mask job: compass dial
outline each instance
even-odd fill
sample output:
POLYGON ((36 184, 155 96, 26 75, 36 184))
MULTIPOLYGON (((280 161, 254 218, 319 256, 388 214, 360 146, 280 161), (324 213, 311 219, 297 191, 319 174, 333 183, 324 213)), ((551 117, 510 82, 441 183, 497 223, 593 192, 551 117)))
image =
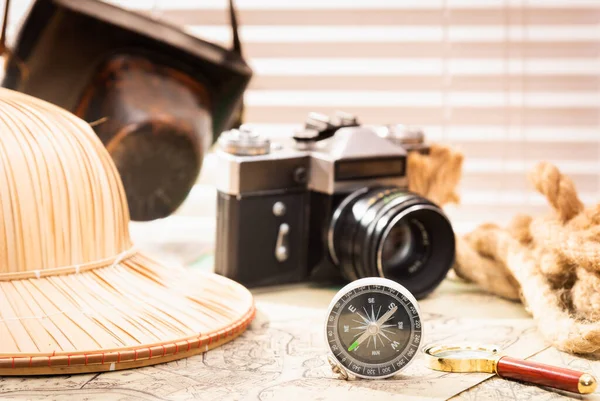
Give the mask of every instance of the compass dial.
POLYGON ((402 286, 391 280, 373 277, 355 281, 340 290, 331 303, 326 322, 326 337, 329 348, 334 357, 349 373, 362 378, 382 378, 391 376, 407 366, 416 355, 422 341, 422 326, 417 303, 413 296, 402 286))

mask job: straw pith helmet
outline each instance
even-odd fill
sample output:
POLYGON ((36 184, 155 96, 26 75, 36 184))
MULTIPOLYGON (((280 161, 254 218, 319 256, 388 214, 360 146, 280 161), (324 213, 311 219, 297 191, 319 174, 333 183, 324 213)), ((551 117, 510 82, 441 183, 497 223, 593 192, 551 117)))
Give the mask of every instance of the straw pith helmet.
POLYGON ((128 231, 129 216, 124 190, 117 171, 108 153, 89 125, 65 110, 28 95, 0 87, 0 375, 54 374, 104 371, 137 367, 174 360, 202 352, 233 339, 247 327, 255 312, 252 296, 243 286, 218 275, 193 273, 183 269, 166 267, 136 251, 132 246, 128 231))

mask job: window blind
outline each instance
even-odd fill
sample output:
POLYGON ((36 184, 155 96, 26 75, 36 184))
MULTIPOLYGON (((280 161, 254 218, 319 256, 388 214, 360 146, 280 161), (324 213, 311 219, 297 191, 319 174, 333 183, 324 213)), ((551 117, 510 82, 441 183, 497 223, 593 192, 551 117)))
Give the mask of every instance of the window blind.
MULTIPOLYGON (((591 203, 600 199, 600 0, 237 0, 244 52, 255 74, 245 98, 245 121, 272 136, 285 135, 300 127, 310 110, 329 114, 339 109, 356 114, 362 122, 370 124, 404 123, 423 127, 429 141, 447 143, 465 153, 464 173, 460 188, 461 204, 447 209, 458 233, 468 231, 478 224, 491 221, 505 225, 515 213, 539 214, 548 210, 544 200, 531 189, 525 176, 536 162, 544 160, 554 163, 573 178, 584 202, 591 203)), ((229 44, 231 39, 224 0, 106 0, 112 3, 143 12, 179 25, 193 34, 212 41, 229 44)), ((203 176, 210 174, 210 155, 204 165, 203 176)), ((24 10, 23 2, 13 2, 24 10)))

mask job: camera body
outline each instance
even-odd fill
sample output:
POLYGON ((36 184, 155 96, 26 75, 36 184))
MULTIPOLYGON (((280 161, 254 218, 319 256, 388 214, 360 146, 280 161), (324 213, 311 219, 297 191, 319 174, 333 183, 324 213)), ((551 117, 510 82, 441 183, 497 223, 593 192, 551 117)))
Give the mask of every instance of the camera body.
POLYGON ((219 140, 217 152, 217 220, 215 272, 233 279, 249 287, 267 286, 308 281, 347 281, 370 276, 390 276, 386 263, 401 247, 404 254, 397 257, 405 265, 392 267, 392 271, 406 273, 397 279, 419 297, 426 296, 443 278, 454 260, 454 238, 450 224, 439 208, 420 196, 407 191, 407 155, 409 151, 428 152, 421 132, 389 127, 369 127, 360 125, 354 116, 339 113, 333 119, 311 112, 303 130, 275 144, 260 134, 245 127, 223 133, 219 140), (451 245, 443 255, 449 259, 436 272, 436 277, 425 285, 410 285, 411 280, 417 283, 424 281, 411 276, 421 276, 425 263, 419 255, 430 258, 432 235, 422 226, 409 227, 408 219, 424 212, 426 218, 432 211, 451 245), (409 241, 413 251, 404 249, 409 241), (399 230, 396 226, 408 226, 399 230))

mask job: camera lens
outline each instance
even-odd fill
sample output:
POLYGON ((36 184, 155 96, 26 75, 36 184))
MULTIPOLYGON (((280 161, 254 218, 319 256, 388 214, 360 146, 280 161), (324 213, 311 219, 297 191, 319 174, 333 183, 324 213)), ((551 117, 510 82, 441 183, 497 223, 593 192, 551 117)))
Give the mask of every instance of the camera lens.
POLYGON ((418 298, 423 298, 436 288, 444 278, 454 262, 455 252, 455 239, 451 224, 439 207, 430 201, 418 195, 396 187, 373 187, 361 189, 347 196, 338 207, 333 216, 329 232, 329 248, 332 259, 346 279, 351 280, 373 276, 385 277, 401 283, 418 298))

